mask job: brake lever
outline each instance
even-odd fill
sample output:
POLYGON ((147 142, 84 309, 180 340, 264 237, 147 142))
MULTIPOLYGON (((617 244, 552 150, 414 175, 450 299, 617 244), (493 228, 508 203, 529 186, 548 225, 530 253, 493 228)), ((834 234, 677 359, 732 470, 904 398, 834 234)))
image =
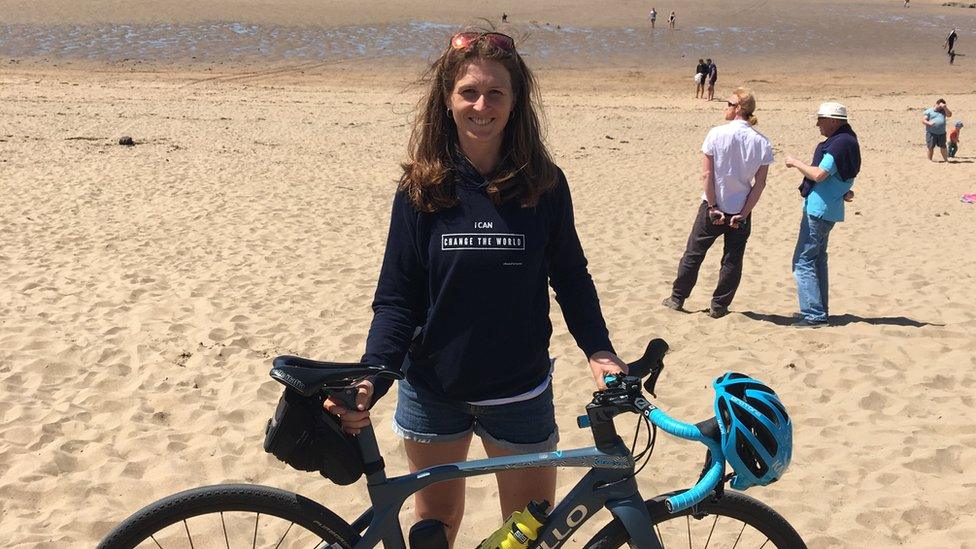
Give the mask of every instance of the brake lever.
POLYGON ((645 391, 657 399, 656 390, 656 384, 659 376, 663 370, 663 361, 661 361, 658 366, 652 368, 650 375, 645 381, 643 385, 645 391))
POLYGON ((655 386, 658 378, 664 366, 663 358, 669 349, 668 345, 663 339, 655 338, 649 342, 644 354, 640 359, 628 365, 630 374, 640 378, 650 375, 643 386, 646 391, 656 398, 655 386))

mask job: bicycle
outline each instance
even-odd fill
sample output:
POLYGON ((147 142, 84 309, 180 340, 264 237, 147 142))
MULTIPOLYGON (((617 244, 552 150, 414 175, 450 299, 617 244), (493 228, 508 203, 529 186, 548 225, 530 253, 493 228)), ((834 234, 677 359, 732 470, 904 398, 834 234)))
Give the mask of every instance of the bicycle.
MULTIPOLYGON (((756 499, 724 487, 734 476, 726 473, 717 420, 713 418, 694 425, 675 420, 645 398, 640 385, 653 397, 668 346, 662 339, 651 340, 642 358, 630 364, 628 376, 606 376, 606 390, 596 392, 577 425, 591 430, 596 444, 592 447, 446 464, 387 479, 372 427, 364 428, 357 438, 362 453, 371 507, 350 524, 324 506, 300 495, 261 485, 216 485, 187 490, 148 505, 119 524, 99 545, 98 549, 116 549, 142 546, 166 548, 177 542, 194 547, 231 547, 231 536, 242 536, 253 547, 316 547, 324 549, 366 549, 382 544, 387 549, 406 549, 398 514, 405 500, 423 487, 446 480, 489 474, 505 469, 539 467, 582 467, 591 469, 552 510, 531 548, 552 549, 560 546, 603 506, 615 517, 586 543, 586 548, 599 549, 625 546, 658 549, 678 538, 692 546, 692 532, 703 534, 707 548, 720 536, 727 536, 731 547, 748 542, 763 547, 802 549, 806 546, 797 532, 781 515, 756 499), (663 494, 645 501, 640 494, 635 477, 649 460, 658 428, 676 437, 703 443, 707 448, 704 470, 693 488, 663 494), (648 439, 644 450, 636 455, 616 432, 613 418, 624 413, 638 413, 648 426, 648 439)), ((366 376, 377 374, 400 379, 402 374, 381 367, 353 364, 322 363, 296 357, 276 357, 277 380, 301 385, 305 392, 324 390, 336 396, 366 376)))

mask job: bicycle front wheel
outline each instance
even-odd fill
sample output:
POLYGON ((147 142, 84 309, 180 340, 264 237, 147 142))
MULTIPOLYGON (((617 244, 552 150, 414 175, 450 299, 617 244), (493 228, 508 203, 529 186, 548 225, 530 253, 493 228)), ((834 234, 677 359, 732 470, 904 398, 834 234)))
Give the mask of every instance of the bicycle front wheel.
POLYGON ((189 547, 197 549, 246 547, 305 548, 318 546, 324 542, 349 549, 359 537, 345 521, 318 503, 296 494, 269 487, 254 485, 217 485, 193 489, 173 495, 148 505, 124 521, 104 538, 97 549, 161 548, 165 549, 189 547))
MULTIPOLYGON (((707 500, 696 507, 672 514, 667 511, 664 501, 670 494, 658 496, 646 502, 654 530, 663 547, 703 547, 718 549, 724 548, 805 549, 806 545, 792 526, 778 513, 758 500, 740 493, 726 490, 721 498, 707 500)), ((630 540, 620 521, 614 520, 598 532, 585 547, 592 549, 606 549, 623 547, 630 540)))

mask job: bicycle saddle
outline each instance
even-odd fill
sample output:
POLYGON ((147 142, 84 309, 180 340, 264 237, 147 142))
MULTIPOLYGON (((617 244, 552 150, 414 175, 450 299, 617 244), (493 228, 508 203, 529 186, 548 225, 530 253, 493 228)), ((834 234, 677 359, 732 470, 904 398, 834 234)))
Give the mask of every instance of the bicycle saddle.
POLYGON ((365 378, 376 376, 387 377, 395 379, 402 379, 404 374, 391 370, 384 366, 359 363, 346 363, 315 361, 310 359, 287 355, 275 357, 270 375, 272 378, 302 395, 308 397, 317 393, 323 389, 347 387, 365 378))

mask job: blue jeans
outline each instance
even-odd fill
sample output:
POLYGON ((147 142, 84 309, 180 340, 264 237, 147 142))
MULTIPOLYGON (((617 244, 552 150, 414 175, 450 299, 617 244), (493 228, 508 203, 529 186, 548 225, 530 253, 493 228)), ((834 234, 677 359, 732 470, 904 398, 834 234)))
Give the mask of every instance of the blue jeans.
POLYGON ((835 223, 804 213, 793 259, 793 272, 797 285, 800 313, 803 319, 812 322, 826 322, 828 314, 828 255, 827 250, 829 234, 835 223))

